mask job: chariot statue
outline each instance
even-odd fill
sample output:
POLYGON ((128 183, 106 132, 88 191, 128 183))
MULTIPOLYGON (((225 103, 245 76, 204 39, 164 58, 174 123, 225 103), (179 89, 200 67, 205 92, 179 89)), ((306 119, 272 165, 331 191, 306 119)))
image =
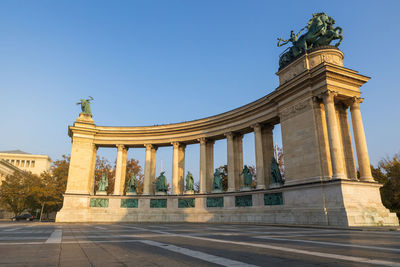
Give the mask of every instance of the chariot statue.
POLYGON ((165 175, 163 174, 166 172, 161 172, 160 175, 155 182, 155 186, 156 192, 165 192, 165 194, 168 190, 168 186, 165 175))
POLYGON ((335 44, 335 48, 339 46, 343 38, 342 31, 343 33, 342 27, 334 27, 335 21, 333 18, 324 13, 315 13, 312 18, 308 21, 307 25, 303 28, 295 35, 292 29, 289 39, 285 40, 279 37, 277 45, 279 47, 287 44, 292 42, 292 46, 288 48, 281 54, 279 62, 279 68, 281 69, 300 55, 306 52, 307 50, 323 46, 328 46, 334 40, 340 40, 335 44), (299 37, 300 33, 305 29, 308 31, 299 37))
POLYGON ((89 99, 80 99, 80 102, 76 103, 76 105, 81 105, 81 109, 83 114, 90 115, 92 115, 90 105, 92 100, 93 102, 94 98, 90 96, 89 95, 89 99))

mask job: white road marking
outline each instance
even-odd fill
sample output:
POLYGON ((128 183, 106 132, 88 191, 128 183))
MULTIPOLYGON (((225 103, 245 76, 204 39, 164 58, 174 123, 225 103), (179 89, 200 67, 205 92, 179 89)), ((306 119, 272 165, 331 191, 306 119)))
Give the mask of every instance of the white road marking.
POLYGON ((20 227, 18 228, 14 228, 3 230, 3 232, 9 232, 14 231, 22 228, 20 227))
MULTIPOLYGON (((381 260, 376 260, 368 258, 349 256, 329 253, 325 253, 292 248, 282 247, 274 245, 270 245, 253 243, 219 239, 203 237, 179 234, 173 234, 176 236, 214 242, 231 244, 249 246, 281 251, 293 253, 309 255, 318 257, 335 259, 348 261, 368 264, 372 264, 386 266, 398 266, 400 267, 400 263, 398 262, 385 261, 381 260)), ((156 230, 150 230, 153 232, 163 233, 166 235, 170 235, 170 233, 156 230)))
POLYGON ((54 230, 52 234, 50 236, 46 241, 45 243, 48 244, 54 244, 61 243, 62 239, 62 230, 58 229, 54 230))
POLYGON ((283 241, 301 242, 304 243, 318 244, 332 246, 352 247, 359 248, 363 248, 375 250, 392 251, 396 252, 400 252, 400 249, 393 248, 379 247, 363 245, 349 244, 344 243, 328 242, 321 241, 305 240, 297 239, 279 238, 264 236, 256 236, 258 237, 254 237, 254 238, 270 240, 283 241))
POLYGON ((107 228, 96 226, 95 228, 102 230, 107 230, 107 228))
POLYGON ((220 257, 198 251, 188 249, 180 247, 173 245, 163 243, 147 240, 141 240, 140 242, 151 246, 155 246, 164 249, 177 253, 178 253, 195 258, 205 261, 224 266, 257 266, 238 261, 233 260, 226 258, 220 257))

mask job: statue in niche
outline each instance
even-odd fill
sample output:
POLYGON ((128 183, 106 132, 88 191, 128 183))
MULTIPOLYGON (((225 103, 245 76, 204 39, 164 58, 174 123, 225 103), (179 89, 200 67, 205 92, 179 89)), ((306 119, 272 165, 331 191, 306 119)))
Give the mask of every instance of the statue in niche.
POLYGON ((90 96, 89 95, 89 99, 80 99, 80 102, 76 103, 76 105, 81 105, 81 109, 83 114, 90 115, 90 116, 92 115, 90 106, 91 102, 90 101, 94 100, 94 98, 90 96))
POLYGON ((186 177, 186 191, 193 191, 194 189, 194 181, 193 176, 188 170, 188 173, 186 177))
POLYGON ((163 174, 166 172, 161 172, 160 175, 155 182, 155 186, 156 192, 165 192, 165 194, 168 190, 168 186, 165 175, 163 174))
POLYGON ((243 175, 244 179, 244 186, 247 187, 251 187, 253 176, 250 171, 250 169, 246 166, 248 165, 245 165, 243 170, 241 174, 239 175, 243 175))
POLYGON ((280 171, 279 166, 275 158, 273 158, 271 162, 270 175, 271 179, 271 183, 270 187, 278 187, 283 185, 284 183, 280 171))
POLYGON ((133 172, 129 180, 128 181, 127 188, 128 186, 128 193, 136 193, 137 187, 137 182, 136 177, 134 173, 133 172))
POLYGON ((108 178, 106 173, 104 173, 101 177, 99 182, 98 185, 98 192, 105 192, 107 190, 108 184, 108 178))
POLYGON ((222 191, 222 177, 220 172, 219 169, 215 169, 213 185, 212 186, 212 190, 218 191, 222 191))

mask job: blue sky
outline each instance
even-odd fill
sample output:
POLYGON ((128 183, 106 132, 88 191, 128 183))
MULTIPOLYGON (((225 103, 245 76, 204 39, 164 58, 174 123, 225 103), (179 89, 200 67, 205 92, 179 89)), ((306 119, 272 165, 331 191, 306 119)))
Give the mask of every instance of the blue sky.
MULTIPOLYGON (((296 31, 302 28, 314 12, 325 12, 336 20, 336 24, 344 29, 344 40, 339 48, 345 53, 344 65, 372 78, 361 90, 366 101, 361 106, 371 161, 374 165, 382 158, 400 152, 399 70, 400 54, 398 47, 400 36, 398 16, 400 1, 229 1, 0 1, 0 75, 1 115, 0 150, 20 149, 30 153, 49 154, 53 160, 70 153, 71 141, 67 134, 67 126, 73 123, 81 110, 75 104, 81 97, 94 96, 92 108, 95 123, 99 125, 122 126, 150 125, 186 121, 213 115, 244 105, 269 93, 278 86, 278 55, 285 49, 276 47, 278 37, 286 38, 292 29, 296 31)), ((198 176, 199 146, 195 145, 187 147, 186 168, 198 176)), ((157 156, 157 173, 162 159, 164 168, 170 176, 172 148, 161 148, 157 156)), ((244 141, 245 163, 254 164, 253 136, 249 134, 244 141)), ((226 149, 224 141, 218 141, 215 147, 215 166, 226 163, 226 149)), ((129 150, 129 155, 143 162, 145 149, 129 150)), ((100 149, 99 154, 113 160, 117 149, 100 149)), ((275 129, 276 141, 280 143, 280 127, 275 129)))

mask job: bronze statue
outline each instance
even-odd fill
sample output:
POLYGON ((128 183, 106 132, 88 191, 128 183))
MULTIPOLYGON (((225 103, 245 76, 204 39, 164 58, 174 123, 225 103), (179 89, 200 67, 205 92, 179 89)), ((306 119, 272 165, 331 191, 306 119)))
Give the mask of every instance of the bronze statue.
POLYGON ((80 99, 80 102, 76 103, 77 105, 81 105, 81 109, 83 114, 90 115, 92 115, 90 106, 91 102, 90 101, 94 100, 93 97, 89 96, 89 99, 80 99))
POLYGON ((284 182, 281 175, 280 171, 279 166, 275 158, 273 158, 271 162, 270 174, 271 176, 271 184, 279 185, 283 185, 284 183, 284 182))
POLYGON ((342 32, 342 28, 338 27, 334 28, 335 20, 331 17, 324 13, 314 13, 312 19, 308 20, 307 26, 300 30, 300 32, 296 35, 294 35, 294 31, 291 31, 290 37, 287 41, 281 38, 278 38, 278 47, 288 44, 289 42, 293 43, 291 47, 287 49, 281 54, 279 62, 279 67, 282 68, 292 61, 298 56, 304 53, 308 50, 317 47, 330 45, 331 41, 336 40, 340 40, 334 45, 337 47, 339 46, 343 38, 342 32), (299 37, 300 33, 305 29, 309 30, 299 37))
POLYGON ((193 191, 194 189, 194 181, 193 176, 188 170, 188 173, 186 177, 186 191, 193 191))
POLYGON ((222 190, 222 177, 220 171, 217 169, 216 168, 214 175, 214 179, 212 187, 212 190, 222 190))
POLYGON ((157 192, 167 192, 168 190, 168 185, 166 179, 166 177, 164 175, 165 172, 161 172, 160 175, 155 182, 156 193, 157 192))
POLYGON ((244 186, 247 187, 251 187, 253 175, 251 174, 250 169, 246 166, 248 165, 245 165, 243 170, 241 174, 239 175, 243 175, 244 179, 244 186))
POLYGON ((128 186, 128 192, 129 192, 133 193, 132 192, 136 193, 137 187, 137 182, 136 177, 134 173, 133 172, 129 180, 128 181, 127 188, 128 186))
POLYGON ((103 192, 107 190, 108 184, 108 178, 106 173, 104 173, 100 179, 99 183, 98 184, 98 191, 103 191, 103 192))

